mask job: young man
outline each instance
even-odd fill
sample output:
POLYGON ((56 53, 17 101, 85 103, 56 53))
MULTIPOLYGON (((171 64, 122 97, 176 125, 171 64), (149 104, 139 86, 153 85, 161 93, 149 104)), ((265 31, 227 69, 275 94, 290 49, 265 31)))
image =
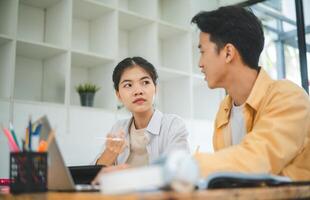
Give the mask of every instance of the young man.
POLYGON ((254 14, 243 8, 232 6, 218 8, 214 11, 198 13, 192 20, 201 31, 199 48, 201 53, 199 65, 210 88, 224 88, 228 94, 221 104, 215 120, 213 142, 215 153, 201 153, 195 155, 200 167, 202 175, 206 176, 212 172, 219 171, 229 171, 263 173, 269 173, 287 176, 295 180, 310 180, 310 105, 309 96, 298 86, 287 80, 273 81, 262 68, 258 66, 259 57, 264 45, 264 37, 261 23, 254 14))

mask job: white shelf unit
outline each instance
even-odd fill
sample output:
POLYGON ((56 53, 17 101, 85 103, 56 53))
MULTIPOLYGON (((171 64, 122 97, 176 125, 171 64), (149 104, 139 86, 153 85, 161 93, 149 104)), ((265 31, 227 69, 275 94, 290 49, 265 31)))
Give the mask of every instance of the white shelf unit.
POLYGON ((191 65, 192 61, 190 56, 191 54, 191 46, 190 39, 191 35, 189 31, 186 29, 164 23, 160 23, 158 29, 158 46, 159 66, 166 68, 173 69, 177 71, 185 72, 190 73, 191 69, 191 65))
POLYGON ((18 7, 18 1, 16 0, 1 0, 0 3, 0 35, 7 36, 14 38, 16 35, 16 27, 18 7))
POLYGON ((15 43, 13 40, 3 37, 0 36, 0 98, 8 99, 11 97, 12 87, 12 82, 13 76, 12 74, 14 66, 14 62, 15 54, 14 56, 15 48, 15 43))
POLYGON ((157 6, 157 0, 147 0, 149 1, 141 0, 119 0, 118 2, 120 10, 130 11, 138 14, 144 16, 144 18, 150 18, 155 19, 157 16, 158 11, 157 6))
POLYGON ((44 0, 40 1, 36 0, 20 0, 18 7, 18 17, 17 36, 18 40, 24 40, 39 43, 43 43, 55 45, 59 47, 66 48, 69 46, 70 32, 70 26, 67 25, 71 23, 70 18, 70 1, 60 0, 44 0))
POLYGON ((76 106, 80 105, 80 101, 78 93, 76 91, 76 87, 81 83, 85 83, 90 82, 100 86, 100 90, 95 94, 94 107, 106 109, 111 110, 115 110, 116 106, 116 101, 114 92, 113 87, 111 75, 114 67, 114 63, 111 59, 96 55, 97 54, 88 54, 76 52, 72 52, 71 59, 71 92, 70 94, 71 104, 76 106))
POLYGON ((51 102, 63 104, 65 103, 65 94, 66 76, 65 72, 69 64, 69 56, 67 51, 51 45, 27 42, 25 41, 17 41, 16 50, 15 81, 14 98, 16 99, 43 102, 51 102))
POLYGON ((185 27, 189 27, 190 23, 190 18, 191 18, 190 14, 191 8, 191 2, 188 0, 158 0, 158 16, 160 20, 165 21, 172 24, 179 25, 185 27))
POLYGON ((152 63, 157 63, 157 39, 156 41, 157 35, 157 31, 156 33, 157 27, 155 21, 145 18, 135 13, 127 11, 123 11, 119 10, 119 52, 118 56, 119 60, 129 56, 130 57, 135 56, 139 56, 143 57, 148 60, 152 63))
POLYGON ((73 3, 73 10, 72 33, 72 48, 79 51, 93 53, 111 58, 115 58, 117 49, 117 38, 114 36, 117 35, 117 23, 116 10, 102 3, 96 1, 74 0, 73 3))
MULTIPOLYGON (((86 164, 95 157, 95 153, 100 151, 102 141, 95 139, 104 136, 116 120, 130 116, 125 110, 117 110, 118 103, 112 81, 112 72, 117 63, 126 57, 141 56, 147 59, 157 68, 159 75, 159 90, 156 99, 156 107, 165 113, 174 113, 180 115, 189 125, 190 132, 195 133, 195 144, 200 141, 198 135, 212 122, 216 107, 223 95, 223 91, 210 91, 207 87, 207 83, 201 79, 201 75, 197 66, 199 52, 192 39, 192 32, 190 28, 191 8, 193 1, 188 0, 40 0, 0 0, 0 120, 6 123, 11 120, 16 128, 16 132, 22 135, 29 115, 34 119, 44 114, 49 116, 52 126, 56 126, 58 142, 65 157, 67 164, 86 164), (75 89, 77 85, 85 82, 93 82, 101 88, 95 96, 95 103, 94 108, 81 107, 79 97, 75 89), (78 156, 71 156, 75 151, 76 146, 85 144, 84 148, 79 149, 78 156), (87 154, 83 149, 90 149, 87 154), (91 146, 94 141, 96 146, 91 146), (202 123, 204 127, 199 128, 202 123), (67 144, 72 141, 72 145, 67 144)), ((1 144, 0 152, 7 152, 7 147, 1 144)), ((7 172, 0 170, 0 177, 7 177, 7 172)), ((0 168, 4 170, 3 166, 8 167, 8 163, 0 163, 0 168)))

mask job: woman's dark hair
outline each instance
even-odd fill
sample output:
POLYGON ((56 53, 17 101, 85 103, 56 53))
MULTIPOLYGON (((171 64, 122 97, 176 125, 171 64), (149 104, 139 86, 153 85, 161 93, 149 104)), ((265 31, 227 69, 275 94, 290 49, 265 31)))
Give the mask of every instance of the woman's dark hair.
POLYGON ((129 57, 122 60, 122 61, 118 63, 113 72, 113 76, 112 77, 114 85, 115 90, 118 91, 119 89, 119 83, 122 75, 124 71, 128 68, 130 68, 137 65, 138 66, 144 69, 150 76, 155 86, 156 85, 157 85, 158 74, 154 66, 149 62, 145 59, 141 57, 129 57))
POLYGON ((259 58, 264 46, 264 36, 261 22, 251 11, 241 7, 237 6, 227 6, 225 7, 221 7, 216 10, 208 12, 203 11, 199 13, 192 18, 192 23, 195 23, 201 31, 210 35, 210 41, 214 42, 217 46, 218 52, 228 43, 233 44, 240 54, 243 62, 251 68, 258 70, 258 64, 259 58))

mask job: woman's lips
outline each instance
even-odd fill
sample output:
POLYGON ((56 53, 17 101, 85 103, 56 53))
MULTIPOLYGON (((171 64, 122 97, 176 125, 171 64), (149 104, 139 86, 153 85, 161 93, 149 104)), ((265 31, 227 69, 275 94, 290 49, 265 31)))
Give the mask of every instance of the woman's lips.
POLYGON ((142 98, 139 98, 135 100, 134 99, 133 103, 140 104, 144 103, 146 100, 142 98))

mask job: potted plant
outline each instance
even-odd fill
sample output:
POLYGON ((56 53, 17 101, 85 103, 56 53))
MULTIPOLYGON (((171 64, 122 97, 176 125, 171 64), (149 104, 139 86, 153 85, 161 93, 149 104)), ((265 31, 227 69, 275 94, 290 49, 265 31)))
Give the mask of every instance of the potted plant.
POLYGON ((78 84, 80 85, 76 86, 76 91, 79 93, 81 105, 84 106, 92 107, 94 102, 94 96, 96 92, 101 88, 95 85, 96 84, 88 83, 84 83, 82 84, 78 84))

